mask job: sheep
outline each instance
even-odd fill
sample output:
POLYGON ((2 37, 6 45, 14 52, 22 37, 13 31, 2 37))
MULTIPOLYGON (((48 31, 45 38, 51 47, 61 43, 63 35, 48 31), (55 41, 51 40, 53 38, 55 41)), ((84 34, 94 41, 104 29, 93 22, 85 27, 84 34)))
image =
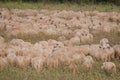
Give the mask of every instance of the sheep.
POLYGON ((88 45, 80 45, 78 49, 80 49, 78 50, 86 55, 88 55, 90 52, 90 46, 88 45))
POLYGON ((74 45, 70 42, 72 41, 66 40, 62 43, 64 43, 64 46, 72 46, 74 45))
POLYGON ((115 53, 115 57, 118 59, 120 59, 120 45, 115 45, 114 47, 115 53))
POLYGON ((70 39, 70 42, 74 45, 80 44, 80 38, 77 36, 73 37, 70 39))
POLYGON ((100 45, 102 46, 109 43, 109 40, 106 38, 104 38, 100 40, 100 45))
POLYGON ((91 34, 82 33, 80 37, 80 41, 84 44, 88 42, 92 42, 93 40, 93 35, 91 34))
POLYGON ((104 46, 106 47, 101 47, 100 51, 101 49, 101 54, 98 56, 100 56, 102 61, 110 61, 114 59, 114 57, 115 53, 113 48, 109 45, 104 46))
POLYGON ((9 45, 14 45, 15 46, 16 45, 17 46, 22 44, 23 43, 25 42, 21 39, 12 39, 9 43, 9 45))
POLYGON ((39 72, 41 70, 42 70, 44 62, 43 58, 39 57, 35 57, 31 59, 31 64, 34 69, 35 67, 35 70, 39 72))
POLYGON ((22 69, 26 69, 30 63, 30 57, 24 56, 16 56, 15 61, 15 66, 16 66, 22 69))
POLYGON ((10 9, 4 9, 2 12, 2 19, 9 19, 10 17, 10 9))
POLYGON ((87 56, 84 58, 83 65, 87 70, 93 69, 92 68, 94 61, 92 57, 91 56, 87 56))
POLYGON ((114 48, 112 48, 109 44, 106 49, 105 49, 107 54, 109 55, 109 61, 114 59, 115 57, 115 53, 114 48))
POLYGON ((112 62, 104 62, 101 67, 101 69, 106 71, 109 72, 109 71, 113 73, 111 74, 116 74, 116 65, 112 62))
POLYGON ((15 65, 15 61, 16 55, 13 53, 9 53, 6 58, 7 58, 8 63, 13 66, 15 65))
POLYGON ((72 57, 73 61, 76 62, 82 63, 84 61, 85 55, 82 53, 77 53, 77 52, 73 54, 72 57))
POLYGON ((90 55, 95 56, 96 52, 99 52, 99 50, 101 46, 98 44, 93 44, 89 45, 89 51, 90 55))

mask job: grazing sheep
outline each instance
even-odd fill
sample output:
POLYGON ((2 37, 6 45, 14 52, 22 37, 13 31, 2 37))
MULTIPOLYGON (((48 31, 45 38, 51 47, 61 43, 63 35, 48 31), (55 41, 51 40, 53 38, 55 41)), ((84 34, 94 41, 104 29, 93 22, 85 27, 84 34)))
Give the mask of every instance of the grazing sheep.
POLYGON ((83 65, 87 70, 93 69, 92 68, 94 62, 92 57, 91 56, 87 56, 84 58, 83 65))
POLYGON ((43 67, 44 62, 43 58, 39 57, 35 57, 31 59, 31 64, 33 68, 35 68, 36 71, 40 71, 43 67))
POLYGON ((115 74, 116 72, 116 65, 112 62, 104 62, 102 66, 101 65, 101 69, 106 71, 109 72, 109 71, 113 73, 111 74, 115 74))

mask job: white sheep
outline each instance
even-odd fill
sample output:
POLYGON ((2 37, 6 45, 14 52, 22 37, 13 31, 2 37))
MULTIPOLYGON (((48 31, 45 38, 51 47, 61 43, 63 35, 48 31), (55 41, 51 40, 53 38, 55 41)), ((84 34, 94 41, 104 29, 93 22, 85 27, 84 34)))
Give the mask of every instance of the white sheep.
POLYGON ((106 71, 109 72, 109 71, 113 73, 111 74, 115 74, 116 72, 116 65, 112 62, 104 62, 102 66, 101 65, 101 69, 106 71))

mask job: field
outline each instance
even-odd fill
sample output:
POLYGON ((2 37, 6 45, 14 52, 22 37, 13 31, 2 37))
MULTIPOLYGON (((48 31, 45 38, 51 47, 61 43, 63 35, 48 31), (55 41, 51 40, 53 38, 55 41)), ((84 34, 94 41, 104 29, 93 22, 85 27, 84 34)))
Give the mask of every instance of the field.
MULTIPOLYGON (((82 16, 84 22, 84 17, 86 22, 92 22, 90 18, 89 17, 93 16, 93 25, 95 20, 96 21, 101 22, 102 26, 102 30, 100 27, 100 29, 98 28, 94 30, 94 28, 85 28, 86 30, 89 29, 89 33, 87 34, 92 34, 93 36, 93 41, 87 42, 81 42, 77 44, 73 44, 72 46, 90 45, 95 44, 99 44, 100 40, 104 38, 106 38, 109 40, 109 44, 113 46, 112 47, 118 44, 119 46, 120 42, 120 16, 119 14, 120 10, 120 6, 117 6, 113 4, 102 4, 94 5, 96 4, 91 5, 91 4, 88 5, 84 4, 82 5, 66 3, 61 4, 43 3, 28 3, 8 2, 0 2, 0 12, 3 12, 3 14, 0 20, 0 34, 4 39, 3 44, 0 42, 0 45, 5 45, 7 48, 5 48, 6 50, 15 46, 20 47, 17 45, 22 44, 16 41, 16 43, 12 42, 13 39, 21 39, 24 41, 22 47, 26 48, 30 50, 31 49, 33 48, 34 44, 40 41, 48 41, 51 39, 59 41, 63 43, 64 45, 64 41, 70 41, 71 38, 75 36, 74 32, 77 32, 74 30, 78 30, 84 28, 83 26, 84 26, 86 27, 89 23, 82 23, 86 25, 81 26, 82 22, 81 24, 77 23, 77 19, 73 24, 70 22, 66 22, 71 20, 72 22, 71 16, 67 16, 66 13, 71 15, 72 15, 73 21, 75 16, 74 15, 75 14, 79 14, 78 10, 79 11, 84 11, 80 13, 82 14, 86 14, 82 16), (62 41, 58 39, 60 38, 58 37, 65 36, 65 40, 62 41), (69 30, 65 33, 61 34, 63 30, 69 30), (57 10, 60 11, 61 15, 57 13, 57 10), (41 26, 42 24, 43 28, 38 28, 38 26, 41 26), (68 34, 66 33, 70 30, 71 30, 70 35, 68 32, 68 34), (1 24, 5 25, 3 23, 7 24, 6 25, 2 27, 1 24), (51 18, 54 22, 52 23, 50 21, 51 18), (58 29, 58 31, 57 32, 57 28, 60 29, 60 34, 58 29), (73 14, 70 14, 71 12, 69 11, 73 11, 73 14), (30 47, 29 49, 29 44, 31 46, 32 44, 32 48, 30 47), (95 11, 101 11, 99 12, 93 12, 95 11), (8 13, 6 12, 10 13, 10 15, 5 13, 8 13), (115 15, 115 17, 115 18, 111 16, 115 15), (37 24, 37 26, 35 25, 31 25, 33 24, 37 24), (54 29, 55 26, 57 26, 58 27, 54 29), (112 25, 112 28, 108 27, 112 25), (108 28, 111 28, 109 32, 108 28), (44 20, 39 20, 42 18, 44 20), (52 24, 56 25, 54 26, 50 24, 52 24), (61 29, 61 25, 62 27, 64 29, 61 29), (52 32, 50 26, 53 30, 52 32), (103 27, 107 27, 107 30, 105 28, 103 27), (49 27, 46 27, 46 25, 49 26, 49 27), (25 43, 25 42, 29 42, 30 43, 25 43), (115 14, 113 13, 111 12, 115 12, 115 14), (106 17, 104 20, 104 16, 106 17), (95 17, 100 16, 97 18, 95 17), (62 25, 65 24, 65 26, 62 25), (78 26, 75 25, 78 24, 78 26), (43 10, 46 9, 45 11, 43 10), (41 17, 39 18, 36 17, 41 17), (101 20, 103 19, 104 21, 101 20), (106 23, 103 22, 105 21, 106 23), (38 24, 41 23, 40 25, 38 24), (67 24, 72 24, 70 25, 67 24), (48 28, 48 33, 47 31, 48 28), (93 31, 98 31, 96 32, 93 31), (23 45, 25 44, 26 46, 23 45), (50 31, 49 30, 50 27, 50 31)), ((93 65, 91 70, 87 70, 83 67, 81 63, 77 62, 75 62, 75 66, 76 65, 78 69, 78 73, 74 74, 69 70, 68 65, 63 63, 55 68, 50 68, 44 64, 42 70, 39 71, 39 72, 35 70, 31 63, 24 69, 19 68, 19 66, 12 66, 8 65, 3 68, 1 68, 2 64, 0 61, 0 80, 119 80, 120 78, 120 60, 115 58, 115 59, 109 61, 116 63, 115 64, 117 69, 116 74, 112 74, 108 72, 103 71, 101 68, 103 62, 106 62, 101 60, 95 60, 97 59, 93 56, 92 56, 95 63, 93 65)), ((1 51, 0 53, 0 57, 6 58, 8 56, 1 56, 1 51)), ((82 17, 78 15, 79 19, 78 20, 82 17)), ((89 52, 86 56, 90 55, 89 52)), ((10 54, 8 51, 7 55, 10 54)), ((34 53, 34 48, 33 51, 34 53)), ((1 37, 0 40, 1 41, 1 37)))

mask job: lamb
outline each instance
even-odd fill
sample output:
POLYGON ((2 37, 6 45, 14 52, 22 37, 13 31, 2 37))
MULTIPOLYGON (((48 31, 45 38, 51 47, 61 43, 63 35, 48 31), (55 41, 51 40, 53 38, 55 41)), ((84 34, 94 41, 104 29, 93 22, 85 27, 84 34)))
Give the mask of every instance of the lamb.
POLYGON ((102 66, 101 65, 101 69, 106 71, 109 72, 109 71, 113 73, 111 74, 115 74, 116 72, 116 65, 112 62, 104 62, 102 66))

